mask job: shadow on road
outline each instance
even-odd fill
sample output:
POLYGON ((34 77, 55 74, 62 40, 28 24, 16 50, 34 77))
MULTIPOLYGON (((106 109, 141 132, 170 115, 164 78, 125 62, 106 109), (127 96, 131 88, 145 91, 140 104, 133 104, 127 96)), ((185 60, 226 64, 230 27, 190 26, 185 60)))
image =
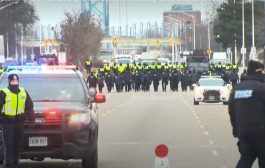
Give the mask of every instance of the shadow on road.
MULTIPOLYGON (((38 162, 27 160, 23 160, 21 161, 20 162, 20 168, 81 168, 81 161, 77 160, 69 161, 57 160, 53 160, 38 162)), ((0 168, 3 168, 3 165, 1 165, 0 168)))

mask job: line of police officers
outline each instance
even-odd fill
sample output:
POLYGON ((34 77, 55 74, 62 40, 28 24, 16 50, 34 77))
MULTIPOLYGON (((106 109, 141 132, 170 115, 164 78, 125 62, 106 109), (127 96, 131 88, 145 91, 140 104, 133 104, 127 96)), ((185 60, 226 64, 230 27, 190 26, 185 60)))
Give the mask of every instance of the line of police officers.
MULTIPOLYGON (((180 64, 175 63, 172 65, 167 64, 163 65, 159 62, 155 65, 154 61, 151 65, 138 63, 139 64, 133 63, 133 65, 125 64, 116 64, 116 63, 112 66, 108 63, 104 66, 100 67, 98 71, 93 71, 89 76, 87 80, 89 87, 98 87, 101 93, 103 88, 106 84, 109 93, 115 87, 117 92, 121 92, 125 89, 126 92, 133 90, 137 92, 140 90, 145 91, 150 91, 151 84, 153 84, 153 88, 156 93, 161 82, 162 86, 162 90, 166 93, 167 89, 168 84, 171 91, 178 91, 179 83, 182 91, 186 92, 188 87, 192 90, 192 84, 197 82, 203 73, 194 70, 190 70, 184 62, 180 64)), ((226 82, 234 84, 238 82, 239 78, 237 74, 238 70, 238 67, 228 66, 224 68, 218 65, 214 67, 211 64, 209 71, 205 73, 207 73, 210 75, 221 75, 226 82)))

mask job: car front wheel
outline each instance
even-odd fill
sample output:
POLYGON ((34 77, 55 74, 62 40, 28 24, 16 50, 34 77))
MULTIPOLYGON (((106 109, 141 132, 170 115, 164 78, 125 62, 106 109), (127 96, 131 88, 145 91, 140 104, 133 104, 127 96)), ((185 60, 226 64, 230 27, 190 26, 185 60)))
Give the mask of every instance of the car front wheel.
POLYGON ((196 102, 194 98, 194 105, 199 105, 199 102, 197 100, 196 102))
POLYGON ((223 102, 223 105, 228 105, 228 102, 223 102))
POLYGON ((88 158, 82 159, 82 168, 97 168, 98 166, 98 148, 97 145, 93 152, 90 158, 88 158))

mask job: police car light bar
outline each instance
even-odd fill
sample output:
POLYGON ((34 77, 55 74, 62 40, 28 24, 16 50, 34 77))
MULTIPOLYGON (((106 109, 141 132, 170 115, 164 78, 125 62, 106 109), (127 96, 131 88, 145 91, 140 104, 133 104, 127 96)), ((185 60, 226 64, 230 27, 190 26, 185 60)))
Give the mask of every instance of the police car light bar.
POLYGON ((48 70, 76 70, 77 68, 77 66, 73 65, 44 65, 41 67, 43 67, 48 70))
POLYGON ((210 76, 212 75, 202 75, 201 78, 221 78, 221 76, 216 75, 210 76))
POLYGON ((19 71, 24 70, 76 70, 77 68, 77 66, 73 65, 49 65, 51 66, 47 65, 41 65, 39 66, 9 66, 7 67, 7 71, 14 70, 21 70, 19 71))

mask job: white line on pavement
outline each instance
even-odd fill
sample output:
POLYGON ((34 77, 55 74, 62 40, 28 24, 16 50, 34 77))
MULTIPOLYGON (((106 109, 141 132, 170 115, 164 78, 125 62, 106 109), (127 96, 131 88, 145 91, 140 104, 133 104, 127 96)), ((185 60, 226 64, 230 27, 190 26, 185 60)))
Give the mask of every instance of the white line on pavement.
POLYGON ((108 144, 113 145, 133 145, 146 144, 154 144, 154 142, 146 142, 136 141, 134 142, 113 142, 108 144))
POLYGON ((201 123, 200 128, 204 129, 204 127, 201 123))
POLYGON ((212 152, 212 153, 214 156, 218 156, 219 154, 217 150, 213 149, 212 152))
POLYGON ((220 168, 229 168, 225 165, 221 165, 220 168))
POLYGON ((209 135, 209 132, 208 131, 204 131, 205 136, 206 135, 209 135))
POLYGON ((211 140, 209 140, 209 144, 212 145, 214 145, 214 142, 211 140))

